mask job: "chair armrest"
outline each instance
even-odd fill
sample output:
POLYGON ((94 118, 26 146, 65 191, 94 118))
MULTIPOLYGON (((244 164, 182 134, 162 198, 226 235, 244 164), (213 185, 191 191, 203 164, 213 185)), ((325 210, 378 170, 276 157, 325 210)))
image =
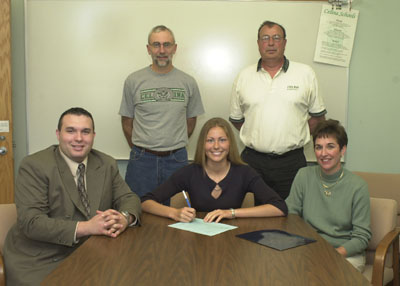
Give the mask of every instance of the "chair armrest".
POLYGON ((398 286, 398 275, 395 274, 398 273, 399 260, 398 262, 399 256, 399 240, 400 228, 394 228, 391 232, 387 233, 383 239, 380 242, 375 252, 375 255, 372 276, 372 285, 383 285, 383 280, 384 266, 387 253, 390 246, 393 245, 393 270, 396 271, 394 275, 394 285, 398 286))
POLYGON ((3 257, 1 251, 0 252, 0 286, 5 286, 5 275, 4 266, 3 257))

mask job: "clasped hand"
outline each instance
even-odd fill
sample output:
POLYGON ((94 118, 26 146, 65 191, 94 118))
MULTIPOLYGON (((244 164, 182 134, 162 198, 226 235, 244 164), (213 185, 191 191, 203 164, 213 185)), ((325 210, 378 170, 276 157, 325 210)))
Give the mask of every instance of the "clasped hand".
POLYGON ((96 210, 96 215, 88 221, 91 229, 92 235, 105 235, 111 237, 116 237, 120 234, 127 228, 128 222, 124 216, 118 211, 111 209, 107 209, 109 210, 103 211, 96 210))

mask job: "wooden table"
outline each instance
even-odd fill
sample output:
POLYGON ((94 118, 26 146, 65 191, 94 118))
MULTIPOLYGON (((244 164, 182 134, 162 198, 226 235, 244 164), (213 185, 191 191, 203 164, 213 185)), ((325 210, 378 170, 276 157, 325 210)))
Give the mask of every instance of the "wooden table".
POLYGON ((43 281, 42 285, 69 285, 94 285, 99 286, 122 285, 190 285, 209 286, 213 285, 246 286, 260 285, 287 286, 338 285, 343 286, 358 285, 369 285, 369 282, 308 225, 298 216, 290 215, 286 218, 246 218, 222 221, 226 223, 238 226, 238 228, 212 237, 205 236, 168 227, 174 221, 144 213, 142 217, 142 226, 129 229, 119 237, 115 239, 99 236, 91 237, 43 281), (234 235, 261 229, 278 229, 316 239, 317 242, 283 251, 275 250, 237 237, 234 235))

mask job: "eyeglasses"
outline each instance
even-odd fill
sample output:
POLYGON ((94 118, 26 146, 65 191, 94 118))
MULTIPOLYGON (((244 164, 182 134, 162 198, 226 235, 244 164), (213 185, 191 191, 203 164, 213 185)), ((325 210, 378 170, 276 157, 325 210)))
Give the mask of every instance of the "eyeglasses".
POLYGON ((284 38, 281 36, 276 34, 276 35, 271 36, 269 35, 265 35, 261 37, 262 42, 266 43, 269 42, 270 39, 272 38, 274 42, 279 42, 284 38))
POLYGON ((172 47, 176 44, 170 42, 166 42, 162 43, 158 42, 155 42, 148 44, 154 48, 158 49, 161 48, 162 45, 164 49, 167 49, 172 47))

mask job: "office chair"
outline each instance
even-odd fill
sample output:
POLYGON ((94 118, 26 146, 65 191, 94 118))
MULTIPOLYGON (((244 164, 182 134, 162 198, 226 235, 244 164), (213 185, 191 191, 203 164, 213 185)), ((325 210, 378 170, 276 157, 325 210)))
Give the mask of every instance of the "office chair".
POLYGON ((391 199, 375 198, 370 197, 371 211, 371 227, 372 237, 369 243, 366 253, 366 266, 363 275, 375 286, 381 286, 386 285, 393 280, 393 286, 399 286, 399 240, 400 228, 396 228, 397 214, 397 202, 391 199))
POLYGON ((16 208, 15 204, 0 204, 0 286, 5 286, 5 276, 4 263, 2 253, 5 239, 8 232, 12 225, 16 222, 17 218, 16 208))

